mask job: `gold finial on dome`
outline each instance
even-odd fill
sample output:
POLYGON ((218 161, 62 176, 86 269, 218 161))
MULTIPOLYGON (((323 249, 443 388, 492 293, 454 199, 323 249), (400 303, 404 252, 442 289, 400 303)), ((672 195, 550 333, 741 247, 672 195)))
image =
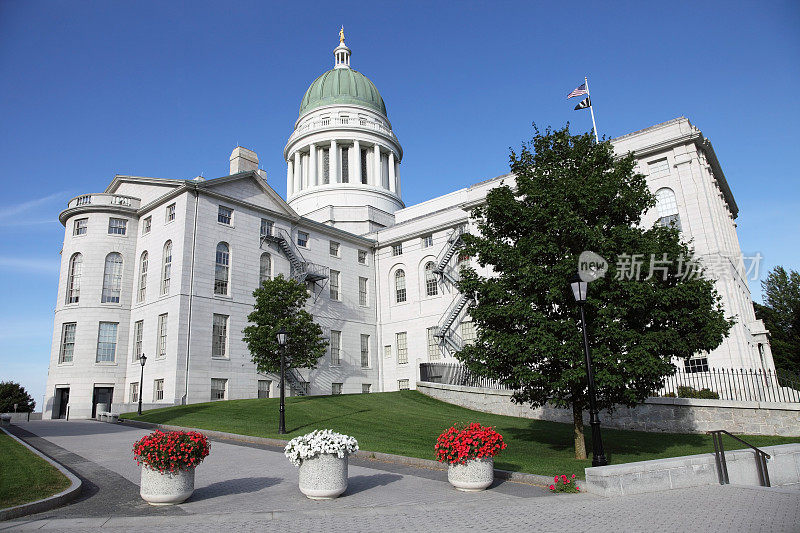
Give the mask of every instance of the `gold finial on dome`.
POLYGON ((343 26, 342 26, 339 33, 340 44, 344 44, 345 38, 344 33, 343 26))

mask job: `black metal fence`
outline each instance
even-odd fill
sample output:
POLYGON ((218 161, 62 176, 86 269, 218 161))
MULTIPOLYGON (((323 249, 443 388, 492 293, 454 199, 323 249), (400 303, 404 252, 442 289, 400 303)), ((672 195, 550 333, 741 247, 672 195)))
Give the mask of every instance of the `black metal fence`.
MULTIPOLYGON (((653 396, 668 397, 715 399, 742 401, 783 402, 800 403, 800 377, 781 372, 741 369, 712 369, 700 372, 691 372, 679 368, 674 375, 665 378, 664 386, 659 391, 654 391, 653 396)), ((503 390, 512 390, 496 380, 475 375, 459 363, 421 363, 420 368, 420 381, 503 390)))

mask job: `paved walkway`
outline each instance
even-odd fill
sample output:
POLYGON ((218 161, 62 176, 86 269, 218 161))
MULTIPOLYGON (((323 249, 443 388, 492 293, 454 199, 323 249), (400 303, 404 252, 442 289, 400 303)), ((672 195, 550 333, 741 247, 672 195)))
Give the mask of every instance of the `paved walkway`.
POLYGON ((297 471, 278 449, 212 440, 210 456, 197 468, 195 493, 186 503, 175 507, 150 507, 138 495, 139 470, 130 453, 133 442, 148 432, 127 426, 88 421, 40 421, 17 425, 15 433, 69 468, 84 480, 84 490, 79 501, 59 509, 11 522, 0 523, 0 530, 54 529, 59 530, 102 528, 111 531, 168 531, 199 530, 249 531, 270 528, 288 532, 328 530, 363 531, 451 531, 469 529, 517 531, 773 531, 800 532, 800 492, 721 486, 604 499, 590 494, 554 495, 541 488, 518 483, 498 482, 490 490, 479 493, 463 493, 450 488, 444 472, 368 461, 351 461, 349 488, 344 495, 334 501, 313 501, 304 497, 297 488, 297 471))

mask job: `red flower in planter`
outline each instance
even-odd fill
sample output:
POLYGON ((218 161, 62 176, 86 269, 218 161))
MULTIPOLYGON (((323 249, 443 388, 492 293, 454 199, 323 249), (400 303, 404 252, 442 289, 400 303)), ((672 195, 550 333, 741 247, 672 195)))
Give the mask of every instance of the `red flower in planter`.
POLYGON ((437 460, 451 464, 464 464, 469 460, 495 456, 507 446, 500 434, 490 427, 484 427, 477 423, 473 423, 464 427, 456 426, 451 427, 440 435, 434 448, 437 460))
POLYGON ((138 465, 145 464, 151 468, 162 473, 191 468, 200 463, 209 453, 209 447, 207 439, 203 434, 196 432, 173 431, 165 432, 158 430, 136 442, 133 447, 133 453, 138 465))

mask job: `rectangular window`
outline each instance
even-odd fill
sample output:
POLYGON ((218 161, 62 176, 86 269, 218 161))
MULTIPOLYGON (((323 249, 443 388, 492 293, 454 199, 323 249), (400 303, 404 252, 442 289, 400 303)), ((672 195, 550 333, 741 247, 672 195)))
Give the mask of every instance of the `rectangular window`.
POLYGON ((154 382, 154 388, 153 401, 158 401, 163 400, 164 396, 164 379, 155 379, 154 382))
POLYGON ((306 232, 298 231, 297 236, 297 245, 303 247, 308 247, 309 234, 306 232))
POLYGON ((365 383, 363 384, 362 385, 362 394, 367 394, 371 392, 371 384, 365 383))
POLYGON ((657 160, 648 163, 648 174, 651 176, 658 175, 664 173, 669 173, 669 168, 667 158, 657 160))
POLYGON ((227 339, 228 323, 229 318, 227 315, 215 314, 213 315, 212 334, 212 357, 223 358, 227 356, 227 339))
POLYGON ((422 248, 426 248, 434 246, 433 245, 433 236, 434 235, 430 234, 429 235, 423 236, 421 240, 422 242, 422 248))
POLYGON ((342 388, 343 384, 341 383, 332 383, 331 394, 334 395, 341 395, 342 393, 342 388))
POLYGON ((114 362, 117 342, 117 333, 118 323, 106 322, 99 322, 96 362, 114 362))
POLYGON ((272 381, 270 380, 258 380, 258 398, 270 398, 270 393, 272 381))
POLYGON ((385 345, 384 348, 384 356, 387 360, 388 359, 392 357, 392 349, 391 345, 385 345))
POLYGON ((367 159, 368 149, 361 149, 361 184, 368 184, 368 164, 367 159))
POLYGON ((131 383, 130 386, 130 403, 138 403, 139 397, 139 383, 137 382, 135 383, 131 383))
POLYGON ((669 227, 678 229, 679 231, 682 230, 680 219, 678 214, 674 214, 666 216, 660 217, 656 223, 664 227, 669 227))
POLYGON ((162 358, 166 357, 167 353, 167 324, 168 314, 161 314, 158 318, 158 335, 157 358, 162 358))
POLYGON ((59 362, 62 363, 68 363, 73 361, 74 349, 76 330, 76 323, 64 323, 62 327, 61 348, 59 362))
POLYGON ((232 221, 233 209, 220 205, 218 209, 218 222, 222 224, 231 225, 232 221))
POLYGON ((139 361, 143 352, 143 320, 135 322, 134 326, 133 343, 133 348, 132 359, 134 362, 139 361))
POLYGON ((87 234, 88 226, 88 218, 79 219, 75 220, 74 225, 73 235, 78 236, 87 234))
POLYGON ((150 233, 152 226, 152 216, 147 216, 149 217, 144 218, 142 224, 142 235, 146 235, 146 234, 150 233))
POLYGON ((174 221, 176 216, 176 205, 177 204, 173 203, 166 207, 166 214, 165 219, 166 223, 168 223, 174 221))
POLYGON ((407 379, 400 379, 402 380, 398 380, 398 389, 401 390, 409 390, 409 380, 407 379))
POLYGON ((462 340, 464 345, 474 345, 476 340, 476 334, 474 324, 472 321, 463 321, 460 326, 461 330, 461 334, 462 340))
POLYGON ((213 378, 211 380, 211 400, 225 400, 227 396, 227 379, 213 378))
POLYGON ((361 360, 361 368, 369 368, 370 364, 370 357, 369 342, 370 336, 363 334, 360 337, 361 342, 360 346, 361 360))
POLYGON ((367 252, 364 250, 358 250, 358 263, 366 265, 367 263, 367 252))
POLYGON ((260 237, 273 236, 274 221, 262 218, 260 226, 260 237))
POLYGON ((116 218, 109 218, 108 233, 110 235, 126 235, 127 221, 128 220, 116 218))
POLYGON ((368 305, 368 296, 367 291, 368 279, 363 277, 359 277, 359 305, 366 306, 368 305))
POLYGON ((708 361, 706 357, 700 357, 698 358, 691 358, 684 361, 685 372, 689 373, 708 372, 709 368, 708 361))
POLYGON ((340 153, 342 183, 349 183, 349 147, 343 146, 340 153))
POLYGON ((339 257, 340 251, 340 243, 334 241, 330 241, 329 252, 331 256, 334 256, 339 257))
POLYGON ((397 361, 400 364, 404 364, 408 363, 407 336, 407 332, 400 332, 396 333, 397 361))
POLYGON ((392 246, 392 254, 393 256, 397 256, 402 255, 403 251, 402 247, 402 243, 399 243, 392 246))
POLYGON ((323 184, 330 184, 330 152, 328 148, 324 148, 322 151, 322 170, 323 184))
POLYGON ((339 331, 331 330, 330 343, 331 365, 341 365, 341 332, 339 331))
POLYGON ((333 300, 339 300, 340 298, 339 284, 340 280, 340 272, 334 270, 330 270, 330 298, 333 300))
POLYGON ((427 329, 427 336, 428 356, 429 360, 438 360, 440 357, 439 347, 437 339, 435 336, 436 330, 437 332, 437 327, 431 327, 427 329))

